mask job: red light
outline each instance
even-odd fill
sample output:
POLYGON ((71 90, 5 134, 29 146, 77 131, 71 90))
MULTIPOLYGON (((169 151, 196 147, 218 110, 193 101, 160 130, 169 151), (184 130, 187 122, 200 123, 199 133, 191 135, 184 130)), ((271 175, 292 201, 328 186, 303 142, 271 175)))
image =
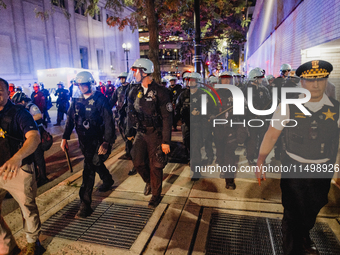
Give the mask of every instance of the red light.
POLYGON ((206 65, 210 65, 210 62, 208 61, 207 60, 206 65))

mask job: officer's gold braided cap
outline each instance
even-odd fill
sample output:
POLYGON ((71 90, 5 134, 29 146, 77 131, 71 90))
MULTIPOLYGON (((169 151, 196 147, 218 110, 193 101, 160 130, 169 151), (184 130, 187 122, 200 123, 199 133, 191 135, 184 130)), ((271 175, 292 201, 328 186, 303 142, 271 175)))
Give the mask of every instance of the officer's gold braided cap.
POLYGON ((333 70, 333 66, 329 62, 321 60, 314 60, 305 63, 298 67, 296 71, 296 75, 304 79, 309 79, 324 78, 328 77, 332 70, 333 70))

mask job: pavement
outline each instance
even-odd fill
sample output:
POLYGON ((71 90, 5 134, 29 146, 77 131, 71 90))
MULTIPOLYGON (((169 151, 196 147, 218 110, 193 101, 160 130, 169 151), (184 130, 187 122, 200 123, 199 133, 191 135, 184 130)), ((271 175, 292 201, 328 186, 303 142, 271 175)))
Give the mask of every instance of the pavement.
MULTIPOLYGON (((188 164, 172 162, 167 164, 164 170, 162 200, 160 204, 154 211, 130 249, 126 249, 80 241, 69 240, 61 237, 41 235, 40 240, 46 250, 44 254, 168 254, 205 254, 211 216, 215 212, 221 212, 239 215, 243 215, 281 219, 283 210, 281 203, 281 193, 279 185, 279 176, 274 175, 259 186, 256 179, 251 176, 247 178, 236 178, 236 190, 226 190, 224 179, 206 177, 196 181, 191 181, 190 174, 190 168, 188 164)), ((115 181, 112 190, 102 193, 97 190, 101 182, 97 174, 92 200, 100 202, 147 207, 150 196, 143 196, 144 183, 139 175, 128 176, 128 172, 132 167, 132 161, 118 159, 124 154, 124 146, 123 142, 118 142, 110 157, 105 163, 115 181)), ((79 198, 78 194, 82 179, 82 160, 73 161, 74 174, 68 173, 63 180, 56 180, 57 184, 45 189, 41 189, 36 200, 39 210, 41 220, 43 224, 64 207, 79 198)), ((340 191, 338 186, 332 182, 329 198, 329 203, 320 211, 317 222, 326 222, 340 241, 340 228, 338 220, 340 209, 340 191)), ((26 243, 20 210, 17 209, 3 217, 12 231, 20 247, 24 247, 26 243)), ((242 147, 238 149, 239 164, 247 164, 242 147)), ((173 132, 172 141, 176 143, 181 142, 181 131, 173 132)), ((56 136, 61 131, 49 126, 49 131, 56 136)), ((271 163, 275 163, 273 158, 271 163)), ((52 119, 54 114, 52 110, 52 119)))

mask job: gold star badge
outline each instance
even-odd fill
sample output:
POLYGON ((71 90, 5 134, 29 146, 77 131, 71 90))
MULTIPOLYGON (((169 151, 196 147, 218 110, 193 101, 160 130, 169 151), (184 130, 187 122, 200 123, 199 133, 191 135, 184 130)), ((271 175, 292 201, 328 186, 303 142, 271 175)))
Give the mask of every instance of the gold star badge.
POLYGON ((90 100, 89 100, 88 104, 91 105, 93 105, 95 101, 92 99, 90 100))
POLYGON ((0 137, 5 138, 6 131, 3 131, 1 127, 0 129, 0 137))
POLYGON ((323 115, 324 113, 326 117, 325 120, 326 120, 330 118, 330 119, 334 120, 334 117, 333 117, 336 113, 331 112, 329 108, 327 112, 322 112, 323 115))

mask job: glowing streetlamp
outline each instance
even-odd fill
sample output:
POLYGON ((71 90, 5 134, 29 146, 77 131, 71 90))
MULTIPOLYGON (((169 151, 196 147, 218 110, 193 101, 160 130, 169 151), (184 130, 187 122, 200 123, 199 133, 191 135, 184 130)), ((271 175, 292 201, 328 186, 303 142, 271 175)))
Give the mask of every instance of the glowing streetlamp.
POLYGON ((129 50, 130 52, 131 45, 130 43, 123 43, 122 48, 123 46, 124 51, 126 54, 127 69, 127 72, 129 72, 128 56, 129 50))

